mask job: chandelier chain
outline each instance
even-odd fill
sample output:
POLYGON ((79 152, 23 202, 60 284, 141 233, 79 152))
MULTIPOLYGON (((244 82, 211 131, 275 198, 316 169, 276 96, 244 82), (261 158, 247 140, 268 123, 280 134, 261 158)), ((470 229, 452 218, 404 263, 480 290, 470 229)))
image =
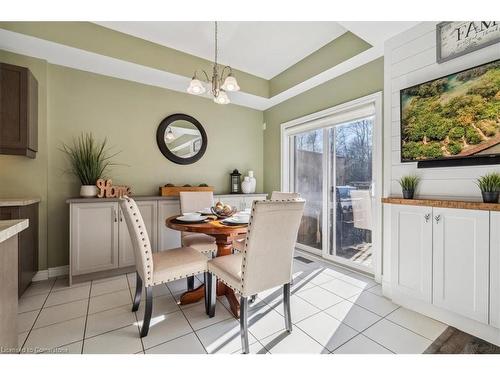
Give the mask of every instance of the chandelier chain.
POLYGON ((217 67, 218 47, 218 28, 217 21, 215 21, 215 56, 214 60, 215 64, 215 67, 217 67))

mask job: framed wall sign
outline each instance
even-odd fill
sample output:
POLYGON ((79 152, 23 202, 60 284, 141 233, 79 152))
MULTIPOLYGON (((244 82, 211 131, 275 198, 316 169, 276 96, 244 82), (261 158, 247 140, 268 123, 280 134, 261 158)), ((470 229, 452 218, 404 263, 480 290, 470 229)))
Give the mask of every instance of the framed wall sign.
POLYGON ((441 63, 493 44, 500 42, 500 21, 455 21, 451 22, 442 22, 438 24, 436 29, 437 49, 437 62, 441 63))

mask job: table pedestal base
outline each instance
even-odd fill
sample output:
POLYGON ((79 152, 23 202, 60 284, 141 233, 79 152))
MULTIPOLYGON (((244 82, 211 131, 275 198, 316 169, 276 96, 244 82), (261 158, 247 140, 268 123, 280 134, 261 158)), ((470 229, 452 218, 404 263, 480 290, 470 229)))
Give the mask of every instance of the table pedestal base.
MULTIPOLYGON (((238 300, 235 295, 234 291, 221 282, 217 282, 217 296, 225 296, 229 303, 231 311, 236 318, 239 318, 240 305, 238 300)), ((180 305, 184 305, 194 303, 204 298, 205 290, 205 285, 203 284, 197 288, 186 292, 180 297, 180 305)), ((230 255, 232 252, 232 237, 224 235, 214 235, 218 248, 217 253, 217 257, 220 256, 230 255)))

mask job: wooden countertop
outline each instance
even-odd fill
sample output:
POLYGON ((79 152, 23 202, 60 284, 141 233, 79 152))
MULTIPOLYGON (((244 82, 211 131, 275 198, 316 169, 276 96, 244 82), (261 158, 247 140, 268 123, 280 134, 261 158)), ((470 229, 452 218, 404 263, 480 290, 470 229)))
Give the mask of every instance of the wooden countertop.
POLYGON ((0 198, 0 207, 15 206, 25 206, 41 202, 39 198, 0 198))
POLYGON ((0 243, 1 243, 12 237, 23 230, 29 227, 29 219, 22 219, 20 220, 0 220, 0 243))
POLYGON ((436 207, 445 208, 468 209, 476 210, 495 211, 500 211, 500 204, 496 203, 487 203, 468 201, 449 200, 427 199, 407 199, 395 197, 388 197, 386 198, 382 198, 382 203, 403 205, 424 206, 436 207))

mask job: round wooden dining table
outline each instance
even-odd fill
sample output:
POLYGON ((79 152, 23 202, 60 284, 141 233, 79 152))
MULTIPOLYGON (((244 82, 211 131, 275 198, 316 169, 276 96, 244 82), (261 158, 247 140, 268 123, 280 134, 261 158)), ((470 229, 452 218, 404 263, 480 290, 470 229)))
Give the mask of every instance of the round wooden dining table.
MULTIPOLYGON (((202 233, 214 237, 217 245, 217 250, 216 257, 223 256, 232 254, 232 244, 233 240, 236 236, 247 233, 248 224, 234 226, 224 225, 221 221, 208 218, 206 222, 200 223, 187 223, 176 220, 177 216, 173 216, 166 219, 166 226, 171 229, 185 232, 202 233)), ((217 296, 225 296, 229 303, 231 310, 235 317, 239 318, 239 302, 235 295, 234 291, 219 281, 217 285, 217 296)), ((205 285, 203 284, 195 289, 186 291, 180 298, 180 304, 184 305, 196 302, 204 298, 205 290, 205 285)))

